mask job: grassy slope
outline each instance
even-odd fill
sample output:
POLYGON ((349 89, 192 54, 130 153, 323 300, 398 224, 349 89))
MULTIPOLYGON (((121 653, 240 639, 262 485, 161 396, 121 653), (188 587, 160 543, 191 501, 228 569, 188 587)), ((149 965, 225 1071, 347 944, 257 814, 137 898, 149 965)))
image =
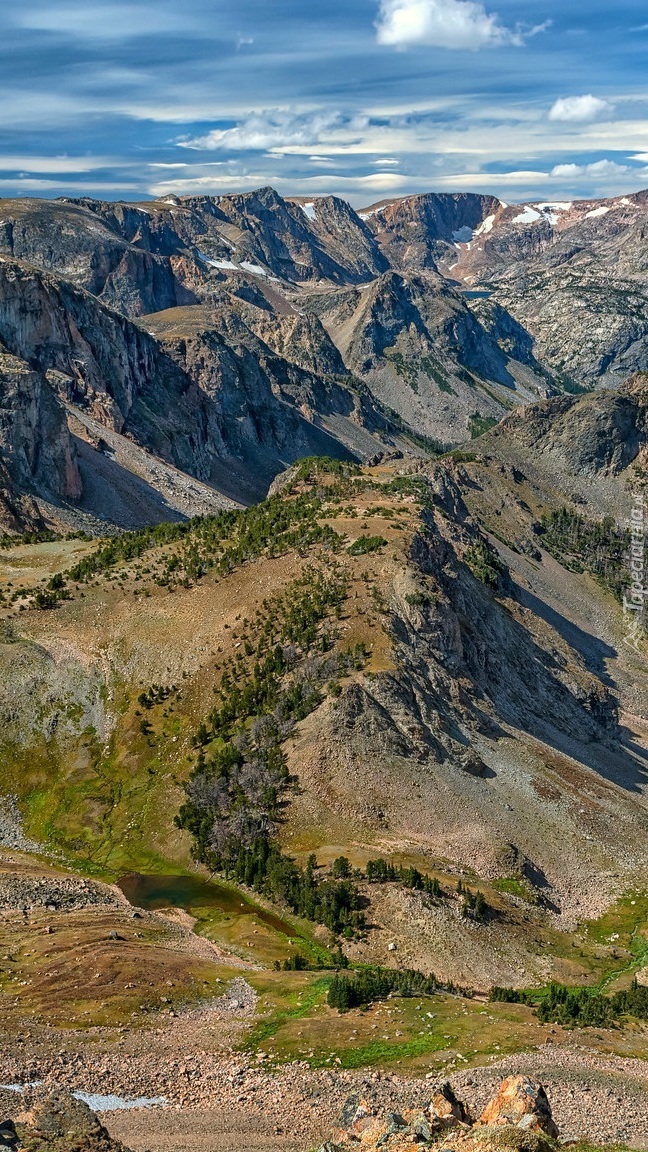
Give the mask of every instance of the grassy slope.
MULTIPOLYGON (((111 880, 131 870, 169 874, 193 871, 187 837, 172 825, 192 759, 191 735, 210 707, 220 664, 241 645, 242 624, 271 592, 282 589, 314 556, 289 553, 238 567, 229 577, 209 575, 190 587, 160 588, 141 570, 163 562, 168 546, 73 591, 73 598, 51 612, 14 608, 5 612, 21 642, 0 645, 0 668, 6 683, 18 652, 36 669, 22 680, 0 758, 0 792, 18 795, 27 834, 53 847, 73 869, 111 880), (153 683, 179 686, 167 699, 144 713, 151 729, 142 733, 138 694, 153 683), (32 687, 32 704, 21 693, 28 682, 32 687)), ((526 1007, 482 1004, 446 996, 338 1016, 325 1007, 326 977, 310 973, 271 973, 250 973, 251 982, 266 996, 270 1009, 249 1042, 278 1059, 297 1056, 322 1064, 338 1059, 348 1066, 400 1063, 413 1068, 464 1062, 454 1052, 472 1061, 539 1042, 561 1030, 539 1025, 526 1007)), ((376 553, 343 558, 351 573, 350 591, 340 623, 340 644, 366 643, 369 652, 368 672, 383 672, 392 666, 391 648, 375 594, 398 577, 417 514, 411 500, 367 492, 331 510, 326 519, 346 539, 380 533, 389 543, 376 553)), ((644 965, 646 896, 634 894, 572 938, 533 909, 535 944, 560 978, 614 986, 644 965)), ((197 918, 198 930, 235 954, 269 965, 298 948, 315 959, 326 934, 285 917, 282 927, 264 921, 262 903, 231 892, 218 908, 188 908, 197 918)), ((34 583, 40 571, 46 579, 88 551, 89 545, 73 541, 60 545, 24 546, 0 555, 0 583, 34 583)), ((345 826, 326 811, 309 826, 287 826, 286 843, 299 854, 315 848, 322 863, 344 850, 359 865, 376 852, 372 843, 351 844, 345 826)), ((63 937, 33 952, 16 926, 7 929, 24 974, 37 981, 18 1001, 51 1013, 55 999, 39 991, 43 968, 63 974, 68 947, 63 937)), ((495 884, 479 881, 490 904, 502 913, 501 931, 514 943, 529 936, 529 923, 515 876, 495 884)), ((392 845, 401 860, 435 872, 448 889, 457 879, 445 860, 392 845)), ((199 964, 179 994, 190 999, 216 984, 218 966, 199 964)), ((644 1052, 643 1030, 602 1038, 595 1042, 619 1051, 644 1052)), ((125 997, 128 964, 115 984, 122 996, 109 1019, 128 1017, 141 991, 125 997)), ((73 1006, 64 1000, 60 1018, 101 1020, 91 1002, 73 1006)), ((166 981, 163 961, 151 984, 158 988, 166 981)), ((384 834, 376 830, 376 849, 384 849, 384 834)), ((375 479, 390 479, 389 472, 376 470, 375 479)))

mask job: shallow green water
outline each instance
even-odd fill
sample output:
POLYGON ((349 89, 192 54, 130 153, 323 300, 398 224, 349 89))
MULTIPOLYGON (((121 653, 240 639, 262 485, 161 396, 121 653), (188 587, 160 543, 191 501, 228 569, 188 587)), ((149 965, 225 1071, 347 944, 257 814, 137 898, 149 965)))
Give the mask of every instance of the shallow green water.
POLYGON ((207 881, 191 875, 165 875, 131 872, 121 878, 117 884, 131 905, 150 911, 171 907, 181 908, 194 915, 204 914, 208 910, 218 911, 230 917, 249 916, 277 932, 289 937, 294 936, 294 928, 273 914, 264 910, 235 890, 216 881, 207 881))

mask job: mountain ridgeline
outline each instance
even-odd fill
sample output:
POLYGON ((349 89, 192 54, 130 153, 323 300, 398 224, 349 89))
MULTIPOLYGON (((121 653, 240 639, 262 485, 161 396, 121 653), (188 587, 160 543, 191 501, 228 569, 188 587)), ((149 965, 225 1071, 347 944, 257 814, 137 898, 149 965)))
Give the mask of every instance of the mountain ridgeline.
POLYGON ((648 193, 607 201, 507 206, 492 196, 433 193, 382 202, 358 212, 336 197, 284 199, 268 187, 255 192, 124 204, 86 199, 4 200, 0 211, 0 514, 5 531, 86 530, 92 534, 250 503, 263 497, 275 476, 300 457, 317 454, 362 462, 388 457, 433 457, 482 433, 516 408, 556 394, 615 384, 645 365, 648 336, 643 235, 648 209, 648 193))

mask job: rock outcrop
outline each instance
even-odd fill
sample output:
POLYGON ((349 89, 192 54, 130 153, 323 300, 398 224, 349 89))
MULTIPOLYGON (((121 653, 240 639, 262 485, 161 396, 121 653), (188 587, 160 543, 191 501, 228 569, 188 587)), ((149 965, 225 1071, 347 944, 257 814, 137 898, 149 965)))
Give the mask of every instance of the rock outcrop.
POLYGON ((450 1140, 452 1148, 468 1152, 502 1152, 507 1149, 523 1152, 550 1152, 559 1136, 544 1087, 524 1076, 511 1076, 503 1082, 497 1094, 488 1104, 479 1119, 473 1120, 468 1110, 457 1098, 450 1084, 446 1082, 434 1088, 429 1104, 421 1110, 408 1108, 383 1114, 374 1109, 365 1101, 354 1097, 349 1099, 341 1117, 341 1126, 333 1135, 332 1141, 325 1143, 319 1152, 350 1152, 354 1149, 386 1149, 390 1152, 406 1152, 413 1147, 447 1147, 450 1140))
POLYGON ((473 231, 480 227, 483 221, 500 209, 501 203, 496 197, 467 193, 427 193, 375 203, 362 211, 360 215, 375 236, 378 244, 393 268, 415 270, 424 268, 435 269, 439 258, 446 253, 448 245, 472 239, 473 231))
POLYGON ((18 1147, 28 1152, 129 1152, 122 1143, 111 1138, 108 1132, 88 1105, 65 1092, 60 1092, 42 1096, 36 1095, 29 1109, 15 1116, 15 1128, 19 1141, 18 1147))
POLYGON ((516 1075, 504 1080, 497 1094, 487 1105, 479 1119, 479 1124, 489 1126, 512 1125, 527 1131, 542 1132, 557 1140, 559 1133, 552 1117, 551 1108, 544 1087, 524 1076, 516 1075))

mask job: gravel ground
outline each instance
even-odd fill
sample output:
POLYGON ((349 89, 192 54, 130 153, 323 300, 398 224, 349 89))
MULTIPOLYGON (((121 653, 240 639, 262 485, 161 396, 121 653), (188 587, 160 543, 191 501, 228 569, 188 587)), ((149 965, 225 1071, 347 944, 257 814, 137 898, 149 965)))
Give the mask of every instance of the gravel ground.
MULTIPOLYGON (((245 1024, 256 1012, 255 993, 241 976, 230 984, 221 998, 160 1028, 144 1032, 92 1030, 81 1039, 77 1032, 66 1036, 53 1029, 34 1030, 11 1038, 0 1033, 0 1084, 42 1081, 46 1088, 61 1087, 126 1097, 165 1096, 168 1107, 107 1113, 102 1117, 111 1133, 137 1152, 226 1152, 244 1146, 247 1152, 308 1152, 329 1135, 349 1094, 360 1094, 382 1111, 424 1105, 429 1097, 432 1077, 414 1080, 388 1073, 334 1069, 311 1070, 304 1062, 273 1069, 234 1050, 245 1024)), ((562 1139, 585 1137, 600 1143, 624 1142, 648 1150, 648 1061, 593 1055, 589 1049, 546 1046, 533 1052, 509 1057, 452 1076, 453 1087, 477 1115, 505 1076, 522 1071, 546 1085, 562 1139)))
POLYGON ((95 906, 125 906, 125 901, 118 898, 108 886, 89 881, 66 876, 57 877, 50 875, 45 876, 10 874, 0 875, 0 909, 26 911, 36 908, 45 908, 50 911, 68 911, 95 906))
POLYGON ((604 1056, 593 1057, 590 1050, 575 1047, 567 1049, 548 1045, 533 1052, 519 1054, 493 1063, 488 1067, 464 1072, 452 1077, 452 1082, 460 1096, 477 1112, 481 1110, 504 1076, 516 1073, 525 1073, 542 1082, 546 1088, 562 1140, 583 1137, 602 1143, 622 1141, 638 1148, 648 1148, 648 1061, 604 1056))

